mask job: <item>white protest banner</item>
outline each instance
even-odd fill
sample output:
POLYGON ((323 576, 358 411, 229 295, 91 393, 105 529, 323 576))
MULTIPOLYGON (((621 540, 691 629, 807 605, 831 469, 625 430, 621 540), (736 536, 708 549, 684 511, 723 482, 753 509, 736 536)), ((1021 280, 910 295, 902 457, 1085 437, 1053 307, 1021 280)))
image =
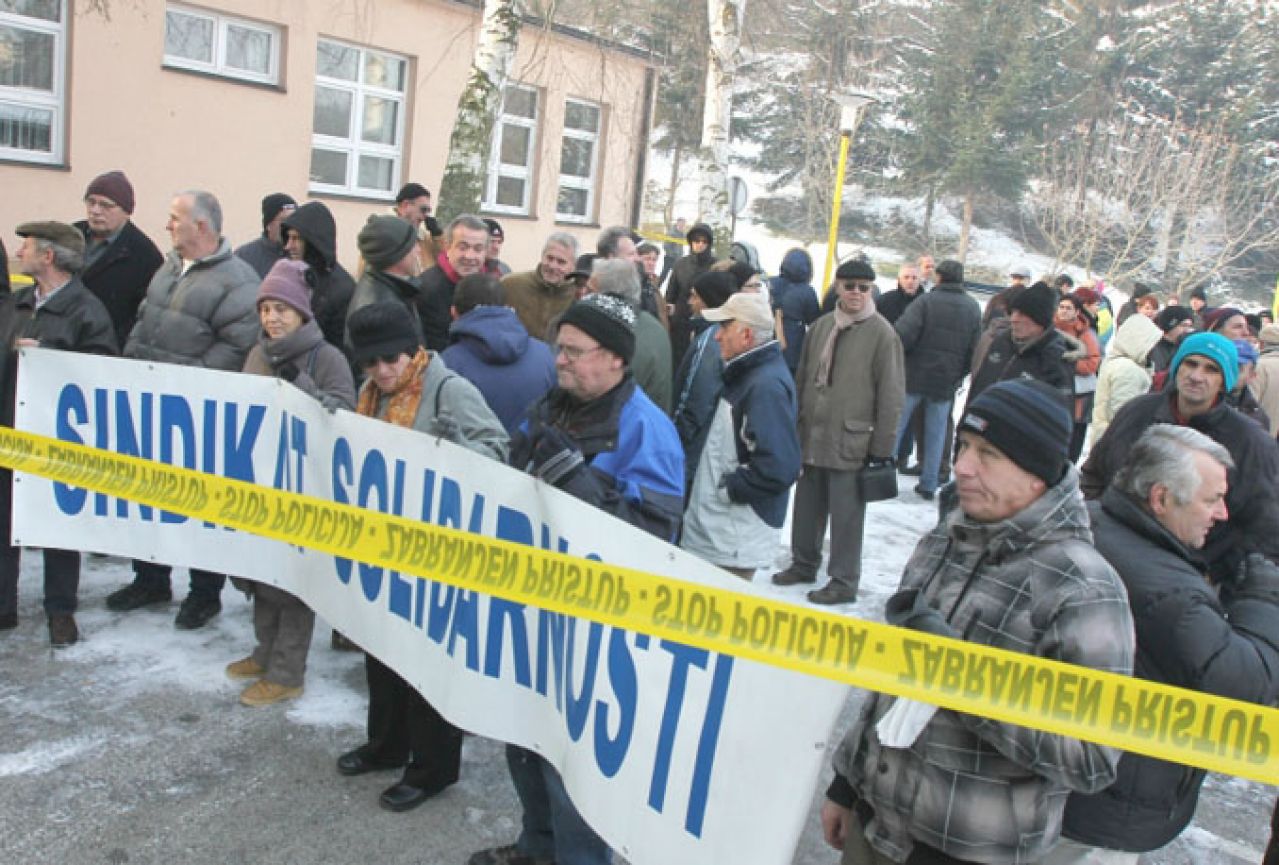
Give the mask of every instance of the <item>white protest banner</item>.
MULTIPOLYGON (((559 768, 583 816, 620 852, 634 863, 706 862, 789 863, 810 804, 828 734, 848 689, 835 683, 490 597, 70 487, 21 473, 15 477, 14 537, 22 545, 71 547, 201 568, 270 582, 303 598, 320 615, 399 672, 459 727, 538 750, 559 768)), ((667 575, 721 589, 749 592, 751 587, 680 551, 520 473, 451 444, 345 412, 332 415, 287 383, 267 378, 30 349, 21 356, 17 429, 259 484, 667 575)), ((280 531, 351 539, 352 557, 359 557, 363 534, 353 520, 308 525, 319 517, 300 508, 280 531)), ((536 578, 562 591, 572 574, 547 572, 536 578)), ((260 505, 246 495, 229 504, 240 516, 260 505)))

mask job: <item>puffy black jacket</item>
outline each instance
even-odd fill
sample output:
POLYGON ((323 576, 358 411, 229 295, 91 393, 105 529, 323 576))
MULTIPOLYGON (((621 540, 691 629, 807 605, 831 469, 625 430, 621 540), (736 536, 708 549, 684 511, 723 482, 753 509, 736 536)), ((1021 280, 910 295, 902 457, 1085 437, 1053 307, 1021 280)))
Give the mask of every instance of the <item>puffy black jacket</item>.
POLYGON ((884 293, 876 302, 876 311, 891 323, 895 325, 911 304, 927 295, 921 286, 914 294, 908 294, 898 287, 884 293))
POLYGON ((895 325, 905 353, 906 393, 922 395, 933 401, 949 400, 968 372, 969 362, 981 332, 981 309, 975 300, 968 296, 960 283, 943 283, 910 304, 895 325))
MULTIPOLYGON (((138 309, 146 294, 149 283, 164 260, 163 255, 149 237, 130 221, 125 223, 118 236, 105 251, 79 274, 80 280, 102 303, 109 315, 113 325, 117 345, 123 346, 137 318, 138 309)), ((86 244, 92 243, 87 222, 82 220, 74 224, 86 238, 86 244)))
MULTIPOLYGON (((1279 584, 1270 592, 1243 592, 1222 602, 1203 577, 1198 557, 1169 533, 1131 497, 1112 488, 1089 507, 1095 546, 1117 571, 1127 589, 1137 637, 1134 675, 1140 678, 1226 697, 1264 704, 1273 700, 1279 679, 1279 584)), ((1134 852, 1152 851, 1174 839, 1192 819, 1205 770, 1130 753, 1122 754, 1113 786, 1092 795, 1071 793, 1065 809, 1063 835, 1084 844, 1134 852)))
POLYGON ((310 267, 315 280, 311 301, 313 314, 322 331, 327 342, 345 351, 345 318, 355 287, 355 281, 336 259, 336 224, 330 211, 322 202, 311 201, 296 209, 281 225, 282 232, 293 228, 307 244, 303 259, 310 267))
MULTIPOLYGON (((1279 447, 1264 429, 1226 404, 1220 403, 1206 413, 1192 418, 1184 424, 1203 433, 1227 449, 1236 466, 1228 472, 1229 488, 1226 497, 1229 520, 1215 523, 1201 552, 1215 580, 1231 579, 1246 552, 1258 552, 1279 563, 1279 454, 1279 447)), ((1130 447, 1150 425, 1158 423, 1177 424, 1173 409, 1176 398, 1175 387, 1161 393, 1150 394, 1131 400, 1118 411, 1102 438, 1095 443, 1081 471, 1081 488, 1087 498, 1099 498, 1111 479, 1126 460, 1130 447)))

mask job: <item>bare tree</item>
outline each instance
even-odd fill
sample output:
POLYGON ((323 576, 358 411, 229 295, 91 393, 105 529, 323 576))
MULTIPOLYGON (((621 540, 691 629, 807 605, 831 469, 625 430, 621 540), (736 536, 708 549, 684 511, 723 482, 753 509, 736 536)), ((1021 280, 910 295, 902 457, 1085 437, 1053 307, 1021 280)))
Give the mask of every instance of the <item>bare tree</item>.
POLYGON ((460 97, 439 196, 439 216, 444 222, 461 213, 478 211, 483 195, 487 162, 493 129, 500 109, 504 86, 518 46, 520 19, 514 0, 484 0, 481 27, 468 81, 460 97))
POLYGON ((1030 201, 1029 210, 1059 263, 1072 262, 1114 283, 1132 279, 1158 280, 1166 291, 1180 294, 1206 281, 1224 281, 1246 275, 1256 254, 1279 250, 1279 175, 1255 168, 1222 121, 1193 126, 1121 113, 1115 121, 1095 128, 1102 141, 1085 141, 1081 135, 1048 148, 1042 173, 1043 180, 1030 201))
POLYGON ((700 170, 699 205, 700 219, 714 227, 717 237, 717 246, 725 245, 730 223, 728 192, 729 138, 733 89, 739 57, 745 0, 707 0, 710 27, 709 58, 706 80, 700 170))

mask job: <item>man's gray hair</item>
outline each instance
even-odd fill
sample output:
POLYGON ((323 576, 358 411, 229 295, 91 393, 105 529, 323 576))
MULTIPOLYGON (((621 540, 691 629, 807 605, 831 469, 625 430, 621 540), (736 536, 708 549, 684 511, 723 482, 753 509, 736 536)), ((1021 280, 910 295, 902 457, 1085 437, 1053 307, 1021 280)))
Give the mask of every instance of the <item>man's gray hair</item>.
POLYGON ((1234 468, 1234 463, 1226 448, 1197 430, 1187 427, 1168 424, 1155 424, 1148 428, 1132 447, 1124 464, 1115 475, 1113 486, 1144 504, 1149 501, 1149 494, 1156 484, 1164 484, 1177 504, 1186 504, 1192 499, 1202 483, 1194 458, 1196 452, 1204 453, 1227 469, 1234 468))
POLYGON ((179 197, 189 197, 191 201, 191 217, 193 221, 204 221, 209 225, 214 234, 220 236, 222 232, 223 218, 221 206, 218 200, 212 193, 202 190, 186 190, 179 193, 179 197))
POLYGON ((602 230, 597 241, 597 254, 603 258, 614 258, 618 253, 618 248, 622 238, 631 238, 631 230, 623 226, 613 226, 602 230))
POLYGON ((565 247, 569 252, 569 258, 575 261, 579 253, 579 245, 578 240, 573 234, 566 232, 554 232, 548 236, 542 249, 543 254, 551 245, 557 245, 565 247))
POLYGON ((641 288, 638 271, 635 264, 629 261, 618 259, 602 259, 596 258, 593 267, 593 273, 598 293, 618 296, 636 309, 640 308, 641 288))
POLYGON ((41 253, 47 250, 53 250, 53 266, 64 273, 75 274, 83 270, 84 262, 83 254, 59 244, 40 238, 34 238, 37 251, 41 253))
POLYGON ((482 218, 473 214, 461 214, 453 219, 448 225, 445 231, 445 246, 452 245, 454 230, 459 227, 482 232, 488 237, 489 227, 482 218))

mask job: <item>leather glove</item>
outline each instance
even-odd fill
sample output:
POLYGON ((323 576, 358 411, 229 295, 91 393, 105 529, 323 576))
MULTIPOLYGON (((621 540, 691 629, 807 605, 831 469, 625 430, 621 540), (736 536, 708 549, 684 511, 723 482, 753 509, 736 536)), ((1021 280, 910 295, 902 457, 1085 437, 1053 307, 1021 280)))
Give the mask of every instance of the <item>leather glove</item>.
POLYGON ((1247 554, 1239 569, 1238 574, 1230 592, 1233 600, 1249 597, 1272 601, 1279 601, 1279 566, 1261 554, 1256 552, 1247 554))
POLYGON ((431 237, 438 237, 442 236, 444 232, 440 223, 436 217, 432 216, 425 216, 424 222, 431 237))
POLYGON ((288 382, 294 382, 301 372, 295 363, 288 362, 276 368, 276 375, 288 382))
POLYGON ((956 638, 960 636, 950 625, 938 611, 930 607, 922 598, 918 589, 901 590, 891 596, 885 605, 885 619, 888 624, 917 630, 939 636, 956 638))
POLYGON ((576 443, 563 431, 555 427, 542 427, 538 436, 533 445, 531 459, 535 475, 550 484, 559 486, 573 475, 585 463, 584 458, 576 443))

